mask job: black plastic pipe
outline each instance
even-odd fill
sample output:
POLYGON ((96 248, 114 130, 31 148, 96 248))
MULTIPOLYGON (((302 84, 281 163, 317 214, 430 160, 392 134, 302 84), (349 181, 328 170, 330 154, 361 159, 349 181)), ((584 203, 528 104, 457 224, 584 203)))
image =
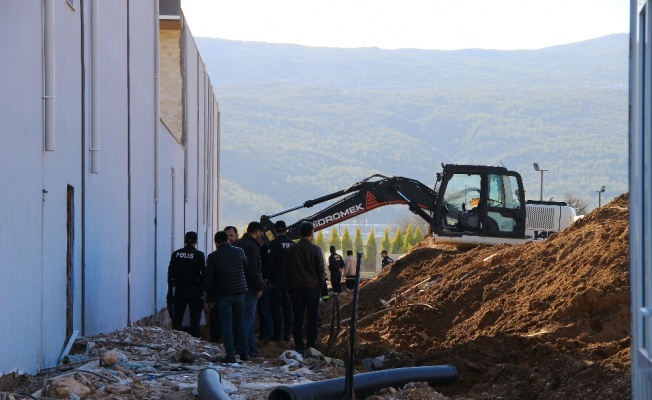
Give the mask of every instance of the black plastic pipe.
POLYGON ((210 368, 206 368, 199 374, 198 381, 198 396, 200 400, 231 400, 224 390, 220 382, 221 380, 219 373, 215 370, 210 368))
MULTIPOLYGON (((353 387, 355 396, 361 398, 374 394, 378 390, 388 387, 399 388, 410 382, 426 382, 431 386, 446 386, 454 384, 459 379, 455 367, 448 365, 412 367, 384 370, 354 375, 353 387)), ((270 393, 268 400, 341 400, 345 384, 345 377, 316 382, 278 387, 270 393)))

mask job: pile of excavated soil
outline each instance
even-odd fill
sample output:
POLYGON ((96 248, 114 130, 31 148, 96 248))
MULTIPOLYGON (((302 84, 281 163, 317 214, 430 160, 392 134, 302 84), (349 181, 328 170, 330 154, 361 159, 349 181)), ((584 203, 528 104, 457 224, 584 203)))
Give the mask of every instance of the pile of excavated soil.
MULTIPOLYGON (((454 399, 630 399, 630 336, 628 262, 628 196, 624 194, 576 222, 572 226, 542 242, 513 246, 503 245, 479 247, 466 251, 444 248, 427 239, 359 289, 356 356, 358 360, 392 354, 386 367, 396 367, 449 364, 457 369, 460 379, 454 386, 435 388, 438 392, 454 399)), ((344 358, 348 341, 346 334, 341 334, 332 355, 344 358)), ((340 304, 350 302, 350 294, 341 294, 340 304)), ((342 308, 341 317, 350 316, 350 305, 342 308)))

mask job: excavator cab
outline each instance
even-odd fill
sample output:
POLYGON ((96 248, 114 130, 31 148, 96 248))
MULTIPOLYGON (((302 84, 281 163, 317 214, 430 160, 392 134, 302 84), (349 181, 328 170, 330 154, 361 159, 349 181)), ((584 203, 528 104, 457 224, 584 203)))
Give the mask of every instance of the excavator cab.
POLYGON ((439 188, 437 192, 432 223, 433 234, 439 237, 480 236, 485 237, 515 237, 522 238, 525 234, 525 225, 524 192, 520 175, 503 167, 462 165, 444 165, 442 173, 438 174, 439 188))

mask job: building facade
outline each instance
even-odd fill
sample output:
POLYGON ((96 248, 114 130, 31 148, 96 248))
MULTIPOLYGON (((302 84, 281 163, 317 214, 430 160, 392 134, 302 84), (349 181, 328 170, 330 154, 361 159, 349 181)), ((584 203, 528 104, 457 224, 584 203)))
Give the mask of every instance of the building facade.
POLYGON ((0 178, 2 206, 0 210, 0 317, 0 377, 12 373, 34 373, 57 364, 68 341, 76 335, 87 336, 119 329, 159 313, 166 306, 167 268, 171 251, 182 246, 184 232, 192 230, 199 234, 199 250, 212 252, 212 237, 218 224, 219 109, 210 80, 177 1, 153 0, 0 0, 0 178))
POLYGON ((630 151, 629 160, 629 243, 631 310, 631 355, 632 399, 652 399, 652 213, 652 58, 652 22, 650 4, 647 0, 631 0, 630 59, 630 107, 629 130, 630 151))

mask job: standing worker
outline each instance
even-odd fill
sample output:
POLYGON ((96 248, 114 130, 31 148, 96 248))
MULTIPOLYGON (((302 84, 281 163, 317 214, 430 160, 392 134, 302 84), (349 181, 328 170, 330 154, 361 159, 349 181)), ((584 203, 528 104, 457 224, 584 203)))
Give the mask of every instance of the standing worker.
POLYGON ((205 258, 204 253, 196 249, 198 236, 196 232, 188 231, 184 238, 185 246, 173 252, 171 258, 168 269, 168 292, 172 298, 173 308, 172 325, 174 330, 182 330, 182 324, 186 306, 189 306, 190 314, 190 326, 189 333, 196 337, 201 337, 199 326, 204 301, 203 296, 203 290, 205 266, 205 258))
POLYGON ((388 265, 394 262, 394 260, 388 256, 388 254, 386 250, 382 250, 380 254, 381 254, 382 258, 381 263, 381 268, 383 268, 388 265))
POLYGON ((263 291, 262 295, 257 302, 257 308, 259 320, 259 339, 264 340, 270 340, 273 333, 273 324, 270 301, 269 277, 267 276, 264 268, 265 262, 269 249, 269 245, 263 238, 262 233, 257 240, 260 247, 261 269, 263 281, 263 291))
MULTIPOLYGON (((245 302, 244 323, 247 335, 249 350, 249 357, 260 357, 256 340, 255 327, 255 321, 257 300, 263 295, 263 282, 261 272, 260 245, 259 247, 258 239, 262 233, 263 227, 261 223, 256 221, 252 221, 248 225, 246 233, 232 244, 243 249, 247 258, 247 264, 245 268, 245 275, 248 291, 245 295, 245 302)), ((239 346, 248 346, 245 342, 239 346)))
POLYGON ((344 261, 341 255, 336 252, 335 246, 330 246, 329 267, 330 274, 331 278, 331 284, 334 293, 340 293, 342 289, 341 288, 341 283, 342 273, 344 266, 344 261))
POLYGON ((292 310, 290 298, 286 290, 285 275, 285 266, 287 251, 293 243, 287 236, 287 228, 284 221, 280 220, 275 223, 274 228, 276 236, 269 244, 269 252, 263 266, 263 276, 268 278, 270 289, 270 302, 273 325, 273 333, 271 339, 273 341, 289 341, 292 328, 292 310))
POLYGON ((285 274, 286 280, 286 287, 291 297, 293 312, 293 330, 295 350, 302 354, 307 348, 314 347, 317 339, 319 303, 321 288, 325 283, 325 271, 323 254, 319 246, 311 243, 314 233, 313 225, 309 222, 302 222, 299 228, 300 240, 288 249, 285 274), (306 319, 307 340, 305 345, 303 339, 303 328, 304 315, 306 319))
MULTIPOLYGON (((222 325, 218 309, 212 303, 212 307, 209 307, 209 314, 208 321, 210 336, 210 342, 219 343, 222 339, 223 333, 222 329, 222 325)), ((228 242, 232 244, 236 240, 238 239, 238 235, 237 228, 233 226, 226 226, 223 231, 227 234, 228 242)))
MULTIPOLYGON (((247 343, 247 333, 244 328, 243 320, 245 296, 248 290, 245 278, 244 271, 247 261, 244 251, 240 248, 231 245, 228 239, 228 235, 223 231, 219 231, 215 235, 216 250, 207 256, 206 285, 207 301, 211 303, 218 312, 224 338, 224 344, 226 356, 222 361, 226 363, 236 363, 235 352, 234 331, 239 343, 247 343)), ((242 346, 240 357, 242 361, 248 361, 248 346, 242 346)))
POLYGON ((357 269, 357 260, 354 258, 352 250, 347 250, 347 257, 345 261, 344 275, 346 276, 346 286, 348 290, 353 290, 355 286, 355 280, 357 269))

